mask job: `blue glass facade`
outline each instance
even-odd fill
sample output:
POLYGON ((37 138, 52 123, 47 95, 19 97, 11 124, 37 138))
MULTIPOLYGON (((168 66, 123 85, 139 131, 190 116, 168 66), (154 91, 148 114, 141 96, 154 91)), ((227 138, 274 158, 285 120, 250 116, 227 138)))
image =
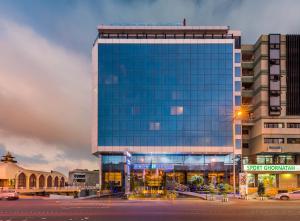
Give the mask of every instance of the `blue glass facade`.
POLYGON ((233 83, 233 44, 228 43, 208 44, 106 44, 98 44, 98 146, 232 146, 233 83))

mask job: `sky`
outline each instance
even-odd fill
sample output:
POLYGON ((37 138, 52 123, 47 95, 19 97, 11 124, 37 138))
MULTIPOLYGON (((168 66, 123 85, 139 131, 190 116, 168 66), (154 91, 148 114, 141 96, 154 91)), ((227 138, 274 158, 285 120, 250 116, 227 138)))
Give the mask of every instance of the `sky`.
POLYGON ((10 151, 15 155, 20 164, 27 168, 43 170, 57 170, 67 174, 68 170, 78 168, 97 169, 97 158, 91 155, 90 139, 91 123, 91 46, 97 34, 97 25, 102 24, 128 25, 139 24, 180 24, 185 17, 188 25, 228 25, 233 29, 242 30, 242 43, 254 43, 261 33, 300 33, 300 0, 290 0, 194 0, 0 0, 0 154, 10 151))

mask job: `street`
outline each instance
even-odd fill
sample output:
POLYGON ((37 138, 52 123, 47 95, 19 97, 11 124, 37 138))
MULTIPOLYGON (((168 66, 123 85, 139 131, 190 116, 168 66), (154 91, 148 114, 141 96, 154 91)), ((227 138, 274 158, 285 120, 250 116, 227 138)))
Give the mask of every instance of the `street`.
POLYGON ((167 200, 145 201, 131 201, 116 199, 94 200, 48 200, 40 199, 36 200, 30 199, 21 199, 17 201, 0 201, 0 221, 27 220, 27 221, 36 220, 54 220, 52 221, 65 220, 73 221, 80 220, 104 220, 115 221, 120 220, 124 221, 147 220, 152 221, 183 220, 187 221, 192 220, 232 220, 245 221, 249 220, 265 221, 263 220, 282 221, 286 220, 288 221, 299 220, 300 214, 300 201, 277 201, 273 200, 263 201, 254 200, 250 201, 238 200, 232 200, 226 204, 219 201, 207 201, 196 199, 184 199, 165 201, 167 200))

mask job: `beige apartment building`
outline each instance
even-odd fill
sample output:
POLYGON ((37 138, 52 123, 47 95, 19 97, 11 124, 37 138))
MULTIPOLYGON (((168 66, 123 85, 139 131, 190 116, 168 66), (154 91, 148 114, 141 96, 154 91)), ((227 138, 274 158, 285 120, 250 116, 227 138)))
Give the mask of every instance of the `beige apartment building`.
POLYGON ((273 187, 280 191, 294 189, 300 186, 300 81, 300 35, 290 35, 271 34, 267 35, 261 35, 254 45, 242 45, 242 104, 244 112, 242 130, 243 170, 248 173, 248 182, 250 187, 256 187, 259 182, 263 182, 269 187, 273 187))

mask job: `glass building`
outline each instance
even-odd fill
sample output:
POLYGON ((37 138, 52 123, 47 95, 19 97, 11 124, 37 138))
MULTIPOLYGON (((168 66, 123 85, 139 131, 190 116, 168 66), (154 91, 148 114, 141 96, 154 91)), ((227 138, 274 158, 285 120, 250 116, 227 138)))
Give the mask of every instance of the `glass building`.
POLYGON ((174 183, 188 185, 191 181, 193 176, 202 176, 205 183, 233 183, 233 159, 235 159, 236 171, 240 169, 241 139, 241 122, 235 118, 235 112, 241 104, 240 51, 240 32, 231 30, 226 26, 100 26, 98 30, 98 37, 94 43, 93 50, 93 135, 92 140, 93 152, 99 159, 101 189, 114 189, 127 192, 138 187, 163 189, 174 183))

